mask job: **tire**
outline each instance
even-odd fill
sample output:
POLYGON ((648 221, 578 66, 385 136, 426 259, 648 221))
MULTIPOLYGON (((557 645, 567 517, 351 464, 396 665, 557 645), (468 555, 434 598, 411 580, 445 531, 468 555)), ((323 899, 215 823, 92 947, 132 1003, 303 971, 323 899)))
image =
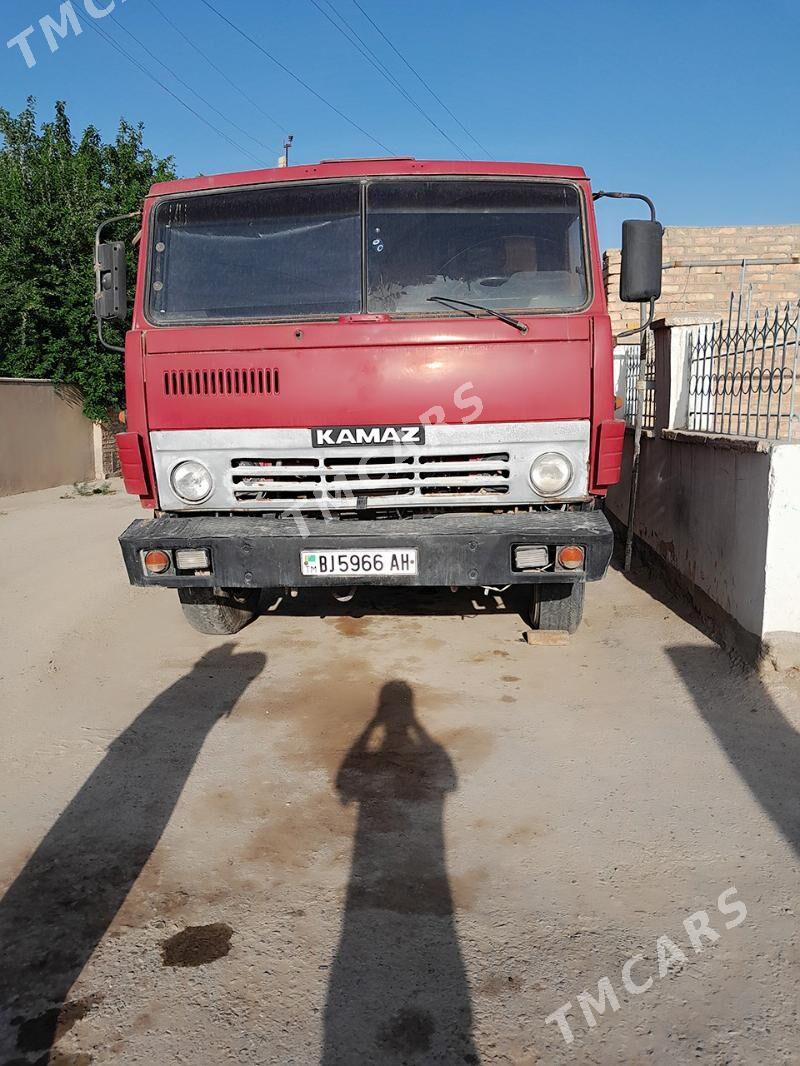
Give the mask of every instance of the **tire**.
POLYGON ((533 630, 546 630, 566 632, 572 634, 576 632, 582 620, 585 590, 585 580, 572 583, 533 584, 529 621, 533 630))
POLYGON ((260 590, 252 589, 178 588, 178 593, 185 618, 194 629, 205 635, 231 635, 237 633, 253 620, 257 615, 260 595, 260 590))

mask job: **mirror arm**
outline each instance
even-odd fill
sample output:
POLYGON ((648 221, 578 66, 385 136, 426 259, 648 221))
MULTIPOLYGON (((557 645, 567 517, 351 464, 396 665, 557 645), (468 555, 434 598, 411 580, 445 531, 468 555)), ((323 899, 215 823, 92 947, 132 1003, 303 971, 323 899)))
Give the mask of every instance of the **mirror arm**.
POLYGON ((95 246, 97 247, 101 242, 103 232, 108 226, 120 221, 141 217, 141 209, 133 212, 111 217, 100 223, 96 230, 95 237, 95 246))
POLYGON ((103 348, 109 351, 125 355, 125 348, 121 346, 112 344, 106 341, 103 332, 102 320, 98 320, 97 332, 99 341, 103 348))
MULTIPOLYGON (((138 211, 111 217, 100 223, 95 232, 95 270, 97 282, 97 291, 99 291, 99 248, 104 230, 109 226, 117 222, 140 217, 143 212, 138 211)), ((126 352, 124 348, 107 342, 104 337, 102 320, 98 319, 98 327, 97 331, 100 344, 107 350, 122 354, 126 352)))
POLYGON ((603 197, 616 198, 624 198, 637 199, 647 204, 650 211, 651 221, 656 221, 656 210, 653 202, 647 195, 636 193, 609 191, 598 191, 593 194, 593 202, 603 197))
POLYGON ((98 339, 102 347, 109 351, 125 355, 125 349, 124 347, 112 344, 106 341, 103 332, 103 323, 101 319, 97 319, 97 333, 98 339))
POLYGON ((628 329, 616 334, 617 338, 628 336, 643 332, 650 327, 653 321, 655 312, 655 299, 649 300, 649 311, 646 319, 643 323, 636 327, 628 329))

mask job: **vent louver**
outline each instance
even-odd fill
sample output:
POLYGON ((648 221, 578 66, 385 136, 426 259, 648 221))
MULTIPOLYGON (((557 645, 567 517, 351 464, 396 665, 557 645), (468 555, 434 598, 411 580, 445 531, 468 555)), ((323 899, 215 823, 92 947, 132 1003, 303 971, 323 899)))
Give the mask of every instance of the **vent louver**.
POLYGON ((235 368, 192 370, 167 370, 163 372, 163 386, 165 396, 181 396, 277 395, 280 391, 279 370, 271 368, 254 368, 235 368))

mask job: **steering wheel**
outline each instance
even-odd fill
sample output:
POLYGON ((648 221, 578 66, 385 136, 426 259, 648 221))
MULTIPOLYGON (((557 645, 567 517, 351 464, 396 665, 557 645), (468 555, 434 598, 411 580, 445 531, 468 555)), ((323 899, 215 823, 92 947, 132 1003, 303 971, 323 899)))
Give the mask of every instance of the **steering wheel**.
POLYGON ((512 275, 504 276, 498 275, 494 275, 478 279, 476 279, 475 284, 486 287, 498 287, 509 281, 512 275))

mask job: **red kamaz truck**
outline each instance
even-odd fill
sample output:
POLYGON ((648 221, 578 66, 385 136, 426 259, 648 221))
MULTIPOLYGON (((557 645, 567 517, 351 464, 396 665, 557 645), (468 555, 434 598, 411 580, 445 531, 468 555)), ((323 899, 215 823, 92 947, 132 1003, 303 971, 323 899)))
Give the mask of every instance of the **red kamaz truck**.
MULTIPOLYGON (((661 231, 649 200, 636 194, 594 194, 582 168, 533 164, 431 162, 400 158, 343 161, 169 182, 153 187, 143 207, 135 304, 125 347, 127 430, 117 437, 125 485, 154 515, 133 523, 119 538, 132 584, 176 588, 188 620, 204 633, 234 633, 256 615, 264 590, 368 585, 524 587, 533 627, 574 631, 581 619, 585 582, 603 577, 612 551, 612 532, 598 504, 619 475, 625 425, 613 414, 612 347, 593 204, 599 195, 635 195, 649 204, 652 218, 623 223, 622 298, 650 302, 661 290, 661 231)), ((96 311, 102 341, 104 321, 127 319, 124 244, 100 242, 106 223, 98 230, 96 311)))

